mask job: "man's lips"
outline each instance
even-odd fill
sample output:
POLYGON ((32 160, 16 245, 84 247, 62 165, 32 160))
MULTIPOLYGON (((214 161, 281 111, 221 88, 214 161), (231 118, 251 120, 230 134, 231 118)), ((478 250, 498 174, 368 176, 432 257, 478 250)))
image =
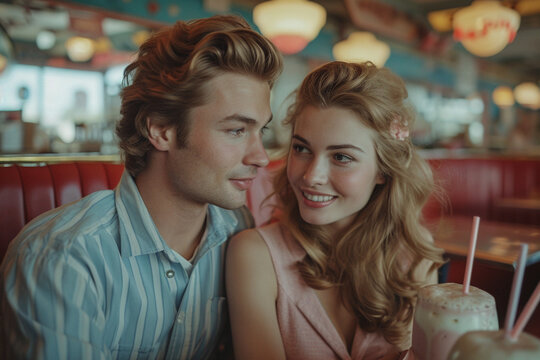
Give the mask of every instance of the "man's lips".
POLYGON ((230 179, 231 182, 237 189, 242 190, 248 190, 252 183, 254 178, 239 178, 237 179, 230 179))

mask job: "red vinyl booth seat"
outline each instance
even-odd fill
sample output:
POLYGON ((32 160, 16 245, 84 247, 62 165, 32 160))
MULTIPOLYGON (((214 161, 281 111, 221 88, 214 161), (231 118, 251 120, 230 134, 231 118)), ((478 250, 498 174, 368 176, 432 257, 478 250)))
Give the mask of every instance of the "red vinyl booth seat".
POLYGON ((35 166, 24 166, 14 165, 0 168, 0 260, 2 259, 9 243, 17 234, 25 224, 43 212, 79 199, 95 191, 114 188, 118 183, 123 171, 123 164, 78 162, 35 166))

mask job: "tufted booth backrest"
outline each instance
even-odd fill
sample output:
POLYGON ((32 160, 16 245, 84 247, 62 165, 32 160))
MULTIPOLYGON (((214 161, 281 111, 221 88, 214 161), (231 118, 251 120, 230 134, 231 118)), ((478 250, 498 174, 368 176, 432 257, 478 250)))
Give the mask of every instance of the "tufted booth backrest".
POLYGON ((119 181, 123 171, 123 165, 110 163, 77 162, 34 166, 24 166, 16 165, 0 167, 0 260, 2 259, 9 243, 13 239, 26 223, 42 213, 54 208, 76 200, 98 190, 114 188, 119 181))
POLYGON ((540 211, 532 209, 506 209, 497 205, 502 199, 513 198, 540 198, 540 158, 479 157, 477 158, 453 158, 433 159, 429 160, 437 181, 444 189, 448 198, 451 207, 443 212, 458 215, 479 216, 483 219, 497 221, 536 225, 540 224, 540 211))
MULTIPOLYGON (((472 216, 477 215, 486 220, 513 222, 536 225, 540 224, 540 211, 534 210, 505 209, 496 206, 497 200, 504 198, 538 196, 540 192, 540 159, 534 158, 515 159, 503 157, 499 158, 445 158, 428 160, 437 179, 448 195, 450 208, 442 210, 433 200, 423 210, 427 218, 437 218, 443 214, 448 214, 472 216)), ((69 163, 29 166, 12 165, 0 168, 0 260, 2 259, 8 244, 22 228, 25 224, 38 215, 53 208, 76 200, 97 190, 114 188, 118 182, 123 171, 123 165, 101 162, 75 162, 69 163)), ((259 173, 247 195, 247 204, 253 214, 257 225, 261 225, 269 219, 272 211, 271 202, 262 204, 265 197, 272 192, 272 174, 283 164, 282 160, 274 160, 265 169, 259 169, 259 173)))
MULTIPOLYGON (((540 210, 512 208, 504 208, 498 205, 501 199, 516 198, 540 198, 540 158, 517 158, 492 156, 492 157, 435 158, 427 160, 433 171, 436 183, 441 186, 448 201, 448 207, 442 206, 434 196, 423 209, 424 216, 429 220, 436 220, 442 215, 479 216, 483 219, 488 220, 536 225, 540 225, 540 210)), ((273 160, 267 168, 261 169, 250 190, 252 194, 248 195, 248 203, 258 225, 268 220, 271 214, 271 201, 261 206, 262 201, 272 190, 272 174, 284 164, 281 160, 273 160)))
MULTIPOLYGON (((124 169, 123 165, 103 162, 72 162, 57 164, 49 164, 34 166, 25 166, 15 165, 0 167, 0 261, 2 260, 9 243, 28 222, 37 216, 51 209, 79 199, 95 191, 106 189, 113 189, 119 181, 124 169)), ((264 223, 271 215, 271 206, 261 206, 264 199, 272 190, 271 173, 282 164, 280 160, 272 163, 267 167, 259 170, 259 174, 247 194, 247 205, 252 212, 257 225, 264 223)))

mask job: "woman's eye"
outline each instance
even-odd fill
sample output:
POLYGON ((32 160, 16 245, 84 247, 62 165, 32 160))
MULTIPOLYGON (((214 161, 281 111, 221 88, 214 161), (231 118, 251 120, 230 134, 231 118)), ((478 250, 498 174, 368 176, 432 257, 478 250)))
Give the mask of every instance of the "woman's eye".
POLYGON ((353 159, 353 158, 349 156, 344 154, 338 153, 339 154, 335 154, 334 157, 338 162, 344 163, 348 163, 354 160, 353 159))
POLYGON ((242 136, 245 131, 245 129, 243 128, 239 128, 237 129, 232 129, 228 130, 229 133, 234 136, 242 136))

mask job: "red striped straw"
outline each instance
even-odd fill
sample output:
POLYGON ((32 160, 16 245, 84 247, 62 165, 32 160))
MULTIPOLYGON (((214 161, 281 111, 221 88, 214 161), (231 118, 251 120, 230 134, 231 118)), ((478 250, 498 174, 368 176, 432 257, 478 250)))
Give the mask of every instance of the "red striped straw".
POLYGON ((514 324, 515 318, 523 280, 523 276, 526 265, 527 254, 528 250, 528 244, 521 244, 521 250, 517 261, 517 265, 514 274, 511 292, 506 314, 504 330, 506 339, 511 339, 511 334, 512 328, 514 324))
POLYGON ((464 278, 463 285, 463 294, 469 294, 471 276, 472 272, 472 268, 476 246, 478 232, 480 219, 478 216, 473 216, 473 227, 471 233, 467 258, 464 278))
POLYGON ((511 332, 510 339, 515 341, 519 336, 529 320, 537 306, 540 300, 540 281, 536 287, 532 295, 529 299, 519 317, 517 320, 515 325, 511 332))

